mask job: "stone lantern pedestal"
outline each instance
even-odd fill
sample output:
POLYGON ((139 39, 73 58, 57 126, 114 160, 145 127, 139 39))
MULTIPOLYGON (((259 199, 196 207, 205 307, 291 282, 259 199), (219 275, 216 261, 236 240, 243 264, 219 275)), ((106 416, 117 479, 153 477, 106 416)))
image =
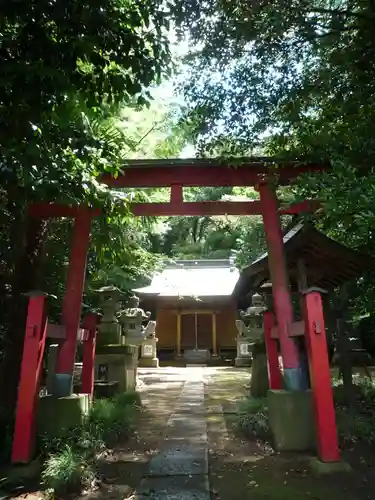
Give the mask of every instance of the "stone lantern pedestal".
POLYGON ((155 336, 145 339, 141 346, 141 350, 140 357, 138 365, 141 367, 150 367, 159 368, 159 360, 157 356, 157 344, 158 340, 155 336))
POLYGON ((117 318, 117 314, 120 308, 121 291, 115 287, 104 287, 97 291, 101 296, 101 306, 103 310, 103 315, 101 323, 99 326, 99 334, 97 338, 97 342, 95 360, 95 374, 94 395, 97 397, 111 397, 117 392, 131 392, 135 391, 138 360, 138 347, 131 345, 124 345, 122 335, 121 326, 117 318))
MULTIPOLYGON (((251 348, 251 341, 250 339, 240 335, 237 335, 237 356, 235 359, 235 367, 250 367, 252 363, 251 348)), ((237 324, 243 322, 238 320, 237 324)), ((236 327, 241 328, 239 325, 236 327)))
POLYGON ((136 388, 136 383, 138 360, 138 347, 129 345, 99 345, 96 350, 95 365, 95 391, 97 395, 109 396, 117 392, 134 392, 136 388))
POLYGON ((122 293, 119 289, 113 286, 105 286, 96 291, 100 296, 100 304, 103 314, 98 328, 99 334, 96 342, 102 345, 118 345, 122 343, 121 334, 121 326, 116 316, 116 314, 119 309, 120 301, 122 293))
POLYGON ((264 304, 262 297, 258 294, 254 294, 252 298, 252 304, 247 310, 240 313, 242 319, 236 321, 236 325, 239 335, 237 341, 237 351, 236 366, 252 366, 251 375, 251 395, 254 397, 265 397, 269 388, 266 351, 265 344, 263 316, 267 308, 264 304))

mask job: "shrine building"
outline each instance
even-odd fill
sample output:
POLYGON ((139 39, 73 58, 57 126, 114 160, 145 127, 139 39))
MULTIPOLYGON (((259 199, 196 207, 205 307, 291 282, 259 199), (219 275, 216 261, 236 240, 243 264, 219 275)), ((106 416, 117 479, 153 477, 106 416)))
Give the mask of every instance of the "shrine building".
POLYGON ((187 350, 202 349, 209 351, 213 357, 220 355, 235 353, 237 332, 236 326, 237 302, 232 294, 239 278, 239 271, 229 259, 221 260, 206 260, 179 260, 166 264, 164 270, 155 276, 149 286, 133 290, 141 299, 141 307, 152 312, 152 318, 156 320, 156 336, 158 340, 158 355, 163 359, 182 356, 187 350))

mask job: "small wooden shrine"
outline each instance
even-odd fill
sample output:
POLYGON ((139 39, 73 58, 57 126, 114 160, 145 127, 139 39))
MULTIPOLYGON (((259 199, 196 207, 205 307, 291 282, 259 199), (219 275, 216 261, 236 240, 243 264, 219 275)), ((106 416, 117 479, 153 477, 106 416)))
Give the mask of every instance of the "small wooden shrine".
POLYGON ((220 352, 236 349, 236 302, 232 295, 235 286, 239 277, 239 272, 229 260, 179 260, 172 263, 167 263, 163 271, 155 276, 150 285, 133 291, 142 299, 142 305, 151 311, 156 322, 156 335, 159 340, 158 345, 159 356, 167 355, 180 356, 187 350, 204 349, 210 352, 212 356, 217 356, 220 352))
MULTIPOLYGON (((288 278, 292 292, 297 292, 312 287, 317 287, 328 291, 352 279, 360 277, 366 270, 375 268, 375 260, 372 256, 353 250, 330 238, 314 227, 313 223, 305 222, 300 222, 288 231, 283 238, 288 278)), ((234 295, 247 302, 251 299, 251 294, 257 291, 263 293, 272 291, 272 286, 267 252, 242 271, 234 291, 234 295)))

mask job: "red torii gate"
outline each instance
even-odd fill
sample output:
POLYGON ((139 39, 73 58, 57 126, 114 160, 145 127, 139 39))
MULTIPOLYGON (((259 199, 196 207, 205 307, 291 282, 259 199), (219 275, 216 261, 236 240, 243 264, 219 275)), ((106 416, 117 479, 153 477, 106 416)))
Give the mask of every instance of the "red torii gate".
MULTIPOLYGON (((326 164, 291 162, 277 164, 273 158, 244 158, 225 162, 217 159, 171 160, 137 160, 128 162, 123 174, 114 177, 108 174, 101 176, 100 181, 113 188, 143 188, 170 187, 170 203, 140 203, 131 205, 132 212, 138 216, 218 215, 249 215, 258 214, 263 216, 273 287, 273 297, 286 386, 291 390, 303 390, 303 376, 300 364, 298 348, 292 336, 293 312, 287 277, 280 220, 280 214, 294 214, 315 210, 320 206, 318 201, 308 201, 280 208, 273 184, 285 185, 303 173, 314 173, 330 167, 326 164), (238 202, 232 201, 209 201, 189 203, 183 201, 183 187, 211 187, 228 186, 254 186, 259 193, 259 201, 238 202)), ((66 336, 58 355, 56 382, 61 396, 71 394, 73 370, 75 360, 86 264, 86 258, 89 245, 91 220, 100 212, 88 208, 45 203, 39 203, 30 207, 29 215, 37 218, 70 217, 75 219, 62 315, 66 336)), ((327 452, 323 451, 321 458, 326 461, 338 460, 337 437, 334 444, 328 437, 335 433, 334 413, 327 357, 322 376, 319 372, 313 382, 314 387, 315 403, 317 418, 318 441, 323 444, 325 439, 331 444, 327 452)), ((315 291, 306 295, 306 328, 311 366, 315 367, 318 359, 326 359, 325 333, 319 293, 315 291), (318 322, 320 340, 316 342, 316 335, 318 322)), ((18 450, 19 436, 16 429, 21 429, 17 422, 25 422, 25 413, 35 415, 35 407, 29 409, 30 401, 36 400, 26 393, 31 389, 22 383, 33 364, 27 357, 27 333, 26 335, 17 410, 13 457, 14 462, 30 459, 18 450)), ((278 389, 280 384, 274 355, 269 354, 271 388, 278 389)), ((90 381, 93 367, 88 363, 83 369, 90 381)), ((32 443, 32 434, 28 437, 22 437, 32 443)), ((22 448, 31 450, 31 445, 22 448)))

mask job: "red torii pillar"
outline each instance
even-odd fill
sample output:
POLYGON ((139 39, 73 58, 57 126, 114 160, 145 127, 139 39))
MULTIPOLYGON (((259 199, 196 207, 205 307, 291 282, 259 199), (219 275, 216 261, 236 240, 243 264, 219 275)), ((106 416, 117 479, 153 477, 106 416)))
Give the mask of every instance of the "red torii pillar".
POLYGON ((94 388, 94 370, 95 360, 96 340, 97 328, 101 315, 94 313, 88 313, 83 320, 83 328, 88 329, 88 338, 83 342, 82 353, 82 393, 90 395, 91 399, 93 398, 94 388))
POLYGON ((274 339, 272 339, 272 329, 275 323, 274 319, 274 315, 272 311, 266 311, 264 314, 264 329, 265 341, 267 358, 267 362, 269 385, 270 390, 280 390, 282 387, 282 381, 278 357, 277 341, 274 339))
POLYGON ((259 192, 265 233, 267 242, 269 267, 272 283, 273 299, 279 334, 280 347, 283 361, 285 386, 289 390, 301 390, 305 389, 303 375, 300 363, 298 347, 294 340, 289 336, 293 319, 293 310, 287 275, 282 233, 278 208, 278 203, 275 191, 269 180, 265 180, 260 182, 256 188, 259 192))
POLYGON ((67 335, 65 340, 59 350, 55 378, 54 388, 56 396, 62 397, 70 395, 72 391, 73 373, 77 347, 77 334, 80 324, 81 309, 85 278, 87 254, 90 240, 91 223, 94 213, 89 209, 80 209, 75 217, 74 225, 71 243, 69 267, 68 268, 65 293, 63 302, 62 313, 62 322, 66 329, 67 335))
POLYGON ((24 341, 23 356, 21 366, 20 381, 18 390, 18 394, 12 452, 12 463, 26 463, 31 460, 34 452, 36 420, 36 414, 38 405, 40 381, 47 330, 47 318, 45 310, 45 301, 46 295, 41 292, 32 292, 29 294, 29 301, 24 341))
POLYGON ((306 330, 305 335, 309 360, 311 381, 313 396, 316 430, 316 436, 319 459, 325 462, 336 462, 340 460, 334 403, 327 348, 326 332, 321 294, 326 292, 318 288, 311 288, 304 291, 303 295, 305 326, 306 330))

